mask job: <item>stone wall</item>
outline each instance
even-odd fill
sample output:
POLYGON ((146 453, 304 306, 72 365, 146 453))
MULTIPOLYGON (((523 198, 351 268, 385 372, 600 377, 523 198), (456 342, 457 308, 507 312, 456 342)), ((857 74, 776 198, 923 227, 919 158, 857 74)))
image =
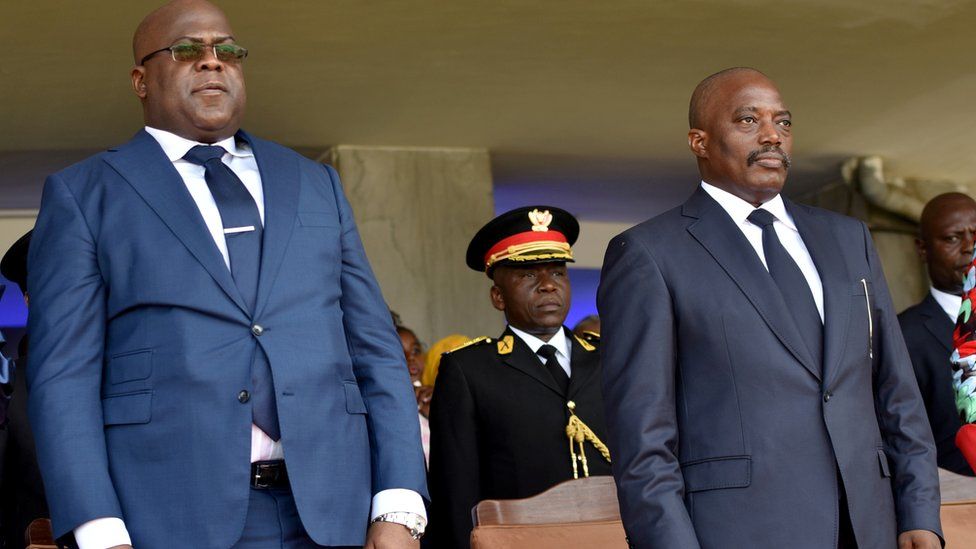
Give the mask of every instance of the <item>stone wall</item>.
POLYGON ((320 159, 336 167, 353 210, 371 264, 388 303, 427 345, 448 334, 459 333, 470 336, 497 335, 504 328, 504 318, 490 305, 488 294, 491 283, 487 277, 467 268, 464 259, 467 245, 474 233, 493 216, 492 181, 489 154, 483 149, 368 147, 340 145, 329 149, 320 159))
MULTIPOLYGON (((844 172, 844 180, 829 184, 812 193, 796 198, 800 202, 839 212, 862 220, 868 225, 880 258, 896 310, 900 311, 920 301, 928 290, 930 285, 924 264, 917 255, 915 241, 918 228, 917 220, 907 213, 898 214, 878 205, 877 198, 870 198, 863 192, 856 173, 844 172)), ((954 191, 967 192, 972 195, 974 190, 965 185, 954 182, 895 178, 887 181, 885 192, 901 201, 911 201, 917 203, 913 211, 917 212, 919 205, 942 193, 954 191)), ((876 189, 868 194, 875 197, 879 194, 876 189)))

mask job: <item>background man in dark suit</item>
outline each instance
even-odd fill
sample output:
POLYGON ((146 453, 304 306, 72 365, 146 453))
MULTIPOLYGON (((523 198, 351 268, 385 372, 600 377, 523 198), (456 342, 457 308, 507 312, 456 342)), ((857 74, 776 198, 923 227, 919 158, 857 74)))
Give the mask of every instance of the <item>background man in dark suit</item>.
POLYGON ((931 282, 931 290, 920 303, 907 309, 898 316, 930 423, 937 448, 939 466, 960 474, 975 475, 955 443, 956 433, 961 425, 952 384, 952 369, 949 359, 952 349, 952 333, 962 300, 963 279, 972 259, 976 229, 976 201, 963 193, 946 193, 933 198, 923 209, 916 245, 919 255, 926 264, 931 282))
POLYGON ((96 155, 47 179, 29 257, 31 359, 29 408, 56 535, 73 532, 81 548, 134 545, 140 549, 183 547, 306 547, 321 546, 414 547, 423 525, 424 468, 415 405, 399 344, 335 171, 239 129, 245 106, 243 62, 248 52, 237 44, 224 13, 203 0, 174 1, 146 16, 134 35, 132 85, 143 106, 146 128, 121 147, 96 155))
MULTIPOLYGON (((24 548, 25 530, 34 519, 49 517, 41 475, 38 466, 34 440, 27 414, 27 393, 25 374, 27 369, 28 337, 25 333, 18 344, 13 387, 8 414, 9 423, 5 435, 0 433, 0 519, 3 538, 8 548, 24 548)), ((22 291, 26 288, 27 266, 27 255, 32 233, 28 232, 14 243, 0 261, 0 270, 5 278, 17 284, 22 291)), ((3 349, 11 355, 13 350, 3 349)), ((25 302, 28 296, 24 293, 25 302)))
POLYGON ((598 296, 603 335, 604 397, 622 518, 630 540, 636 547, 711 548, 892 548, 893 546, 939 548, 939 489, 931 434, 884 279, 866 227, 853 219, 793 203, 780 196, 790 162, 792 118, 773 82, 756 70, 739 68, 716 73, 699 84, 691 98, 689 144, 697 159, 703 183, 685 204, 624 232, 609 243, 598 296))
POLYGON ((610 474, 609 457, 599 451, 606 433, 600 388, 598 340, 596 336, 576 337, 563 325, 570 306, 570 287, 566 266, 579 230, 578 222, 567 212, 547 205, 515 209, 492 220, 476 234, 468 248, 467 263, 474 270, 486 273, 494 282, 490 293, 493 306, 504 313, 508 326, 498 339, 481 338, 443 356, 431 405, 431 448, 430 471, 432 546, 446 549, 467 548, 472 527, 471 510, 480 500, 530 497, 558 483, 579 476, 610 474), (593 435, 571 453, 566 431, 568 423, 593 435))

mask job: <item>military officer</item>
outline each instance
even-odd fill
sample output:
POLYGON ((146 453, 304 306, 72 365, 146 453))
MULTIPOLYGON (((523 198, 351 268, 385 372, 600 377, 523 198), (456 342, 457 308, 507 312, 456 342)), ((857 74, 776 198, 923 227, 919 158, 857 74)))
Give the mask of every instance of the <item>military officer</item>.
POLYGON ((467 548, 472 527, 471 508, 483 499, 525 498, 536 494, 568 479, 610 474, 610 454, 602 442, 606 436, 602 399, 598 335, 588 333, 579 338, 563 325, 570 306, 570 286, 566 263, 574 261, 571 248, 579 233, 579 223, 569 212, 550 206, 530 206, 507 212, 489 222, 474 236, 467 250, 467 265, 491 278, 490 298, 494 307, 504 313, 508 325, 499 338, 479 338, 443 355, 430 409, 431 449, 429 480, 431 499, 430 544, 437 548, 467 548))

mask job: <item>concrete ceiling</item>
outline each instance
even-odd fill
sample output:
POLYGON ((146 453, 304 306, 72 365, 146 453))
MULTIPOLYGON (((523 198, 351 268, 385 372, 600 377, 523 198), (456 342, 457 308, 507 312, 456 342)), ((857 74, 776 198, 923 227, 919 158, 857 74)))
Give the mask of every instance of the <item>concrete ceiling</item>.
MULTIPOLYGON (((685 144, 687 98, 699 79, 726 66, 757 66, 777 81, 794 115, 795 161, 790 187, 793 193, 835 179, 838 161, 850 155, 881 154, 894 174, 972 182, 976 177, 973 53, 976 49, 976 2, 968 0, 892 0, 879 2, 841 0, 471 1, 343 0, 239 1, 219 3, 230 15, 239 42, 252 50, 247 65, 249 105, 246 127, 256 133, 300 148, 334 144, 481 147, 491 150, 499 202, 515 202, 527 196, 543 198, 596 220, 639 220, 681 200, 696 181, 695 165, 685 144)), ((39 165, 44 169, 125 140, 141 123, 140 110, 128 84, 130 32, 156 2, 48 0, 0 3, 0 207, 36 207, 39 165)))

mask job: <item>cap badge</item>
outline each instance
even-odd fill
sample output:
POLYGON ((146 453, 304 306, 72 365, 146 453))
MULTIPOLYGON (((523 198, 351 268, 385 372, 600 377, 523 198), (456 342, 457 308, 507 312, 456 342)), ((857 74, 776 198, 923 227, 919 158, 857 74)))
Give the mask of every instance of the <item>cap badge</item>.
POLYGON ((549 226, 554 218, 548 210, 540 212, 538 209, 534 209, 527 214, 532 225, 532 230, 538 232, 545 232, 549 230, 549 226))

